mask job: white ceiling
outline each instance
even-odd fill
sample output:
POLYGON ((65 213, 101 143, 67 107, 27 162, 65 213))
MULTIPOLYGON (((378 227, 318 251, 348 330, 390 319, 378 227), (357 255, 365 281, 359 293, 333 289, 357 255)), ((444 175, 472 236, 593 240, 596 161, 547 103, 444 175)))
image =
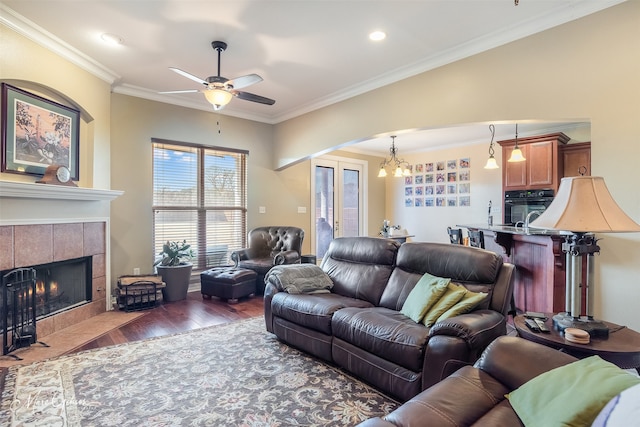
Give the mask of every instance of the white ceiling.
MULTIPOLYGON (((172 90, 201 89, 200 85, 169 70, 174 66, 204 79, 217 74, 217 53, 210 47, 213 40, 224 40, 229 46, 222 54, 221 75, 230 79, 255 72, 265 80, 243 90, 277 100, 272 106, 235 99, 220 113, 270 123, 276 123, 581 17, 620 3, 625 0, 520 0, 517 7, 512 0, 219 0, 0 0, 0 21, 108 81, 115 92, 211 111, 211 107, 200 93, 161 95, 156 92, 172 90), (104 33, 117 34, 124 42, 115 48, 105 45, 99 36, 104 33), (387 32, 386 40, 374 44, 367 35, 377 29, 387 32)), ((408 153, 439 145, 490 140, 488 124, 483 124, 398 135, 397 143, 408 153)), ((383 135, 375 141, 350 147, 355 151, 387 154, 390 140, 389 135, 383 135)), ((514 124, 497 124, 496 139, 513 138, 514 124)), ((522 123, 520 130, 522 135, 539 132, 540 124, 522 123)), ((545 122, 540 129, 561 130, 562 124, 545 122)))

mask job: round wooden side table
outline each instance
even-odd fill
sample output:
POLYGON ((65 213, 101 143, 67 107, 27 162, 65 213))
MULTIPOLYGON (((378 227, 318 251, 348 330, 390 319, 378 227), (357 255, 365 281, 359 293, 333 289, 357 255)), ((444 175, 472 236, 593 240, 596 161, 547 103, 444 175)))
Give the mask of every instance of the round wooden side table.
POLYGON ((590 344, 578 344, 567 341, 562 333, 554 329, 552 322, 553 313, 545 313, 548 318, 545 324, 550 329, 549 333, 531 331, 525 324, 525 317, 521 315, 515 316, 514 325, 519 336, 530 341, 536 342, 562 351, 578 358, 583 358, 596 355, 624 369, 635 369, 640 375, 640 333, 623 326, 618 325, 605 321, 610 330, 608 338, 591 338, 590 344))

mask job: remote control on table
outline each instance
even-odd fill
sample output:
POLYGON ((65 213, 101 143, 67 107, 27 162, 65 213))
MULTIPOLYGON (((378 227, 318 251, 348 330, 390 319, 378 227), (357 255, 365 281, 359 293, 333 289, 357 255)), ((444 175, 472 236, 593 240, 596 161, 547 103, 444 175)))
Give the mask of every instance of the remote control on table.
POLYGON ((538 318, 534 318, 536 319, 533 319, 536 323, 540 331, 544 333, 549 333, 550 331, 543 320, 538 318))
POLYGON ((538 325, 534 319, 532 319, 526 318, 525 321, 526 326, 531 330, 534 332, 539 332, 541 331, 538 325))
POLYGON ((548 318, 547 317, 544 313, 538 312, 532 312, 528 311, 525 313, 525 317, 527 318, 536 319, 541 319, 545 320, 548 318))

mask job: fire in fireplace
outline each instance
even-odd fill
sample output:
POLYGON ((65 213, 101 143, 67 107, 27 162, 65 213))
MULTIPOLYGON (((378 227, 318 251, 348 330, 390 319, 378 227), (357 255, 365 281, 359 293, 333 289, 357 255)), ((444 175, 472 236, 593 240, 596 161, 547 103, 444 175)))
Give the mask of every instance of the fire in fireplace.
MULTIPOLYGON (((44 265, 40 265, 29 267, 36 270, 35 301, 36 310, 35 311, 36 319, 41 319, 90 302, 92 297, 92 256, 56 262, 44 265)), ((11 329, 11 313, 5 313, 9 321, 7 327, 11 329)), ((2 271, 0 277, 9 272, 10 271, 2 271)), ((0 292, 0 299, 3 299, 2 292, 0 292)), ((0 307, 3 302, 0 300, 0 307)))

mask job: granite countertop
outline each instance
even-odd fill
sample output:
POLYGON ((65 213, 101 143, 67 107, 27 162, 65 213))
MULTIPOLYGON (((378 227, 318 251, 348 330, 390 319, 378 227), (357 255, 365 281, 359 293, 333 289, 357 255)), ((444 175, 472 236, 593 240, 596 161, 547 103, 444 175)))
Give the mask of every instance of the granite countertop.
POLYGON ((460 225, 455 225, 458 227, 470 229, 486 230, 496 232, 521 235, 544 235, 555 236, 568 235, 573 233, 562 231, 541 229, 530 226, 526 228, 522 226, 517 227, 509 225, 491 225, 491 226, 484 224, 462 224, 460 225))

